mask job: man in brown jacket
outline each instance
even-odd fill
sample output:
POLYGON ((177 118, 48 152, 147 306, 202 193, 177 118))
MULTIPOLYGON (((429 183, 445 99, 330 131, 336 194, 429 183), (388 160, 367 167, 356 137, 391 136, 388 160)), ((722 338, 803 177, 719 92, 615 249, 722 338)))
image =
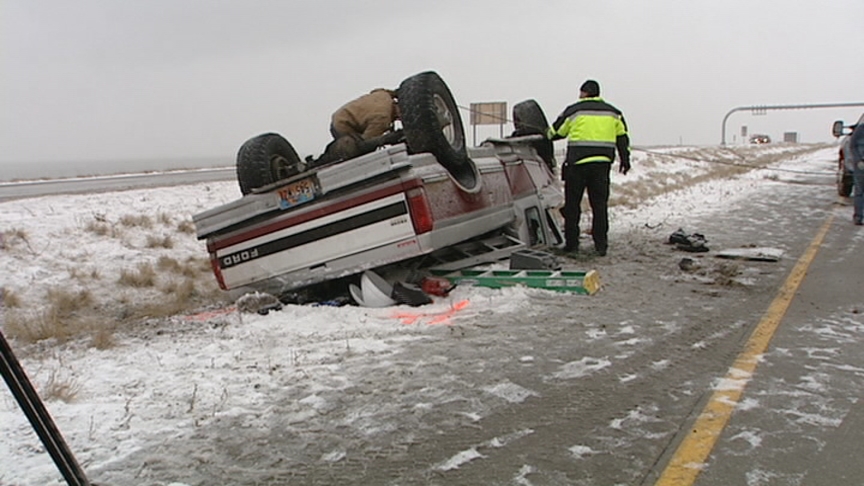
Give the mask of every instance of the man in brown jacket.
POLYGON ((389 131, 393 130, 393 122, 400 117, 396 100, 396 91, 379 88, 369 93, 347 103, 341 107, 332 115, 330 129, 334 139, 338 139, 344 136, 353 136, 368 140, 380 136, 389 131))
POLYGON ((324 152, 317 160, 310 156, 306 158, 307 168, 312 168, 333 162, 346 160, 375 151, 379 146, 396 143, 402 139, 402 130, 394 131, 394 121, 399 119, 400 114, 396 98, 396 91, 380 88, 347 103, 338 109, 331 117, 330 132, 334 139, 327 146, 324 152))

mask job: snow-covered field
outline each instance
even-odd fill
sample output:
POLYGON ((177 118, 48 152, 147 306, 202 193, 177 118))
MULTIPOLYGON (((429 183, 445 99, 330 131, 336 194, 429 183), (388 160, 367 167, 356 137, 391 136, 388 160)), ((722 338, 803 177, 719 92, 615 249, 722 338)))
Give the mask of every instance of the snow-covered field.
MULTIPOLYGON (((362 401, 355 404, 345 395, 359 386, 350 377, 378 375, 399 349, 462 324, 474 326, 522 312, 525 299, 542 291, 518 288, 500 290, 462 287, 424 307, 365 308, 353 306, 289 306, 265 316, 238 313, 212 283, 205 247, 190 230, 192 214, 240 197, 235 181, 101 194, 41 197, 0 203, 0 281, 6 298, 0 325, 75 455, 93 481, 108 484, 206 484, 206 479, 187 474, 190 463, 206 464, 226 455, 213 449, 177 450, 172 445, 178 437, 190 437, 215 424, 232 423, 239 437, 232 443, 242 455, 260 446, 252 440, 240 447, 244 432, 267 428, 277 410, 279 424, 302 433, 300 424, 321 422, 338 434, 342 427, 370 437, 389 427, 362 401)), ((643 225, 662 222, 670 226, 713 209, 717 202, 745 198, 763 182, 797 172, 830 173, 835 148, 826 146, 769 145, 749 147, 673 147, 634 153, 633 171, 626 176, 613 173, 611 237, 643 225)), ((7 389, 0 389, 0 485, 62 485, 61 477, 7 389)), ((529 398, 532 392, 510 382, 486 390, 511 404, 529 398)), ((422 390, 397 390, 421 408, 433 409, 448 397, 424 395, 422 390)), ((348 453, 343 443, 317 459, 337 463, 348 453)), ((597 363, 584 363, 584 369, 567 368, 569 375, 589 372, 597 363)), ((440 468, 459 467, 457 457, 440 468)), ((380 410, 400 406, 395 403, 380 403, 380 410)))

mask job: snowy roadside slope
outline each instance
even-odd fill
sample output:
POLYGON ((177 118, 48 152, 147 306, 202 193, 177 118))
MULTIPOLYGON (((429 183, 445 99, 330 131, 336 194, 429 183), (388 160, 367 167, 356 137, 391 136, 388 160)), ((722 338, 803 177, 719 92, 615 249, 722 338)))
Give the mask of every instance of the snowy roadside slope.
MULTIPOLYGON (((147 302, 160 302, 176 280, 191 277, 203 293, 212 292, 214 287, 204 243, 195 239, 191 223, 191 215, 238 198, 240 194, 235 182, 228 181, 194 185, 99 194, 54 196, 10 201, 0 204, 0 231, 4 233, 0 262, 5 271, 0 278, 0 286, 18 298, 29 312, 36 312, 46 300, 46 291, 53 289, 89 293, 100 313, 114 317, 138 314, 135 306, 147 302), (117 284, 122 272, 137 274, 143 264, 160 271, 160 258, 163 267, 152 287, 117 284), (190 262, 197 272, 164 266, 167 259, 183 264, 190 262)), ((671 147, 633 151, 633 170, 625 177, 613 170, 610 205, 636 208, 648 200, 666 192, 680 190, 705 180, 735 176, 744 170, 733 164, 764 166, 785 158, 814 150, 812 145, 760 145, 731 148, 707 147, 671 147)), ((755 171, 756 177, 773 177, 769 171, 755 171)), ((587 214, 583 225, 589 222, 587 214)))
MULTIPOLYGON (((124 286, 117 283, 123 272, 136 272, 142 264, 150 264, 156 269, 160 258, 185 263, 192 258, 203 264, 203 272, 209 272, 205 245, 195 239, 191 215, 240 196, 234 182, 218 182, 172 188, 147 189, 98 194, 50 196, 10 201, 0 204, 0 230, 4 235, 0 263, 5 270, 0 280, 2 287, 21 301, 22 307, 36 312, 46 300, 46 291, 59 288, 67 292, 86 291, 92 294, 96 306, 114 306, 108 312, 122 314, 120 302, 165 298, 155 286, 124 286)), ((199 281, 212 281, 212 277, 204 275, 199 281)))
MULTIPOLYGON (((209 484, 228 475, 232 458, 262 453, 262 460, 277 464, 277 456, 262 452, 274 434, 288 434, 294 461, 341 461, 355 447, 369 443, 398 425, 391 419, 398 416, 409 429, 423 430, 437 410, 448 408, 469 425, 502 404, 523 401, 533 392, 504 381, 477 391, 453 375, 430 373, 448 352, 407 362, 401 352, 411 344, 482 326, 493 327, 502 317, 531 312, 530 297, 543 292, 516 288, 500 290, 460 287, 449 297, 419 309, 400 307, 379 309, 291 306, 263 317, 219 310, 188 316, 179 315, 115 330, 114 345, 100 350, 83 337, 64 342, 12 343, 31 379, 43 394, 52 383, 65 383, 76 390, 71 401, 48 400, 48 408, 91 480, 108 484, 209 484), (403 375, 422 371, 428 382, 406 384, 403 375)), ((179 260, 207 257, 202 243, 175 228, 194 213, 238 197, 235 183, 210 183, 205 186, 189 186, 84 196, 58 196, 0 203, 0 228, 7 234, 21 229, 26 239, 5 239, 0 263, 5 270, 1 286, 14 290, 24 309, 3 309, 4 329, 10 312, 37 312, 48 288, 86 288, 95 296, 93 305, 116 317, 125 301, 166 298, 162 289, 125 288, 116 282, 123 270, 166 256, 179 260), (92 220, 107 220, 119 231, 109 238, 87 229, 92 220), (120 221, 128 214, 149 215, 153 226, 123 225, 120 221), (172 248, 148 247, 147 237, 173 235, 172 248)), ((633 172, 626 179, 615 173, 613 193, 653 179, 681 186, 678 191, 612 209, 612 232, 621 234, 661 220, 669 225, 716 209, 716 200, 745 197, 779 176, 762 170, 733 176, 721 173, 708 184, 686 185, 670 174, 708 170, 704 162, 653 155, 652 162, 636 153, 633 172)), ((62 484, 60 476, 5 387, 0 395, 0 484, 31 485, 62 484)), ((821 171, 819 164, 833 156, 832 147, 804 155, 793 147, 747 147, 745 159, 780 161, 784 168, 821 171)), ((590 373, 603 363, 587 363, 568 368, 566 373, 590 373)), ((725 160, 724 149, 695 148, 701 154, 725 160)), ((210 281, 205 271, 195 278, 210 281)))

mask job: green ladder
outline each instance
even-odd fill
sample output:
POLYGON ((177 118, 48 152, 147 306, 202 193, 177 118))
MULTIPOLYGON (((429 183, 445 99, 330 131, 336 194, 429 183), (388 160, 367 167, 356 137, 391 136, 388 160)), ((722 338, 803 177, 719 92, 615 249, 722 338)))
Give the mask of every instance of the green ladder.
POLYGON ((449 279, 452 283, 497 288, 521 285, 532 288, 539 288, 563 292, 573 292, 588 295, 592 295, 598 291, 600 287, 599 274, 594 269, 587 272, 571 271, 519 270, 469 270, 452 271, 432 270, 434 275, 449 279))

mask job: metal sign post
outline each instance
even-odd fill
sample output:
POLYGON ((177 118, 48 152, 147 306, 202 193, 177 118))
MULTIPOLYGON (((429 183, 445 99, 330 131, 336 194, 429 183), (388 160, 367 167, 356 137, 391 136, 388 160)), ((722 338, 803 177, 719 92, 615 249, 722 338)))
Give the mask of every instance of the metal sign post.
POLYGON ((473 131, 473 145, 476 145, 476 125, 499 125, 499 136, 503 138, 503 127, 507 120, 507 102, 482 102, 480 103, 471 103, 470 108, 471 118, 470 118, 473 131))
POLYGON ((815 108, 831 108, 854 107, 864 106, 864 102, 850 102, 848 103, 805 104, 799 105, 760 105, 736 107, 729 111, 723 118, 722 127, 721 144, 726 146, 726 123, 728 119, 734 112, 750 110, 753 115, 766 115, 768 110, 785 110, 815 108))

